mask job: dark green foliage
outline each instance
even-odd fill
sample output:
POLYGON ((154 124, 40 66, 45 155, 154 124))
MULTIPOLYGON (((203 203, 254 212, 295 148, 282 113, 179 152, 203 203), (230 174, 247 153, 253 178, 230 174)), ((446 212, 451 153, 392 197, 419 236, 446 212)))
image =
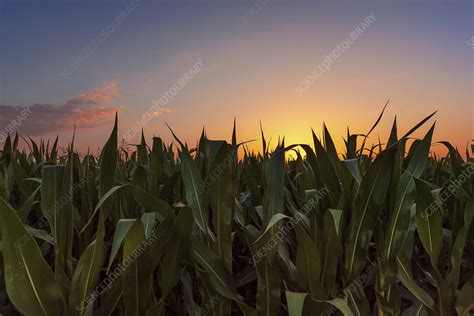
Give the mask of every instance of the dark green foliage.
POLYGON ((133 153, 118 147, 117 122, 99 158, 89 155, 79 158, 71 143, 65 156, 59 153, 57 138, 52 145, 29 141, 30 152, 18 150, 18 137, 7 138, 0 154, 0 212, 1 252, 0 314, 7 315, 290 315, 468 315, 474 306, 474 175, 473 158, 465 161, 453 146, 443 141, 450 154, 442 159, 430 155, 434 125, 421 140, 407 138, 429 119, 430 115, 402 136, 398 136, 395 120, 387 143, 367 147, 368 136, 379 123, 381 116, 366 135, 346 133, 344 154, 338 154, 328 129, 324 125, 321 139, 313 133, 313 145, 285 145, 282 139, 272 151, 261 130, 263 153, 251 154, 245 144, 238 144, 235 123, 231 142, 208 140, 204 131, 195 149, 178 141, 177 154, 157 136, 148 148, 144 135, 133 153), (290 152, 296 152, 296 158, 286 158, 290 152))

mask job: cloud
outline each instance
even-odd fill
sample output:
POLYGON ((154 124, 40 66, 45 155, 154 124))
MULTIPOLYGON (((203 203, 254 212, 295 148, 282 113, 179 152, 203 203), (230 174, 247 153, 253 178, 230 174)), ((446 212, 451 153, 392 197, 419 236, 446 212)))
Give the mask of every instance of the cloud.
MULTIPOLYGON (((153 116, 158 117, 164 115, 164 114, 172 112, 172 109, 165 107, 162 107, 158 108, 158 110, 154 110, 152 113, 153 116)), ((145 118, 145 115, 144 116, 145 118)))
POLYGON ((34 136, 65 131, 74 127, 79 128, 92 128, 104 125, 110 123, 115 113, 120 107, 116 108, 109 105, 110 101, 119 93, 118 85, 114 82, 110 82, 102 85, 89 92, 82 93, 67 100, 62 105, 44 104, 34 104, 27 107, 28 108, 9 105, 0 105, 0 132, 4 133, 11 132, 12 127, 21 134, 30 136, 34 136))

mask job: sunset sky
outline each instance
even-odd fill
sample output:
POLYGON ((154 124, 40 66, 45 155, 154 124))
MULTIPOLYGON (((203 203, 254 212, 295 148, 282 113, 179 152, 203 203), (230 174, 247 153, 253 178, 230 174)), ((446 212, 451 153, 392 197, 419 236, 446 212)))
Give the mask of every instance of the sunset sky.
MULTIPOLYGON (((311 143, 311 127, 319 134, 325 121, 341 151, 347 125, 353 133, 366 133, 389 98, 390 102, 380 126, 372 136, 385 140, 396 114, 401 134, 434 110, 440 110, 435 118, 437 125, 434 141, 446 140, 456 144, 463 152, 467 143, 474 138, 474 79, 474 1, 387 1, 283 1, 275 0, 245 1, 223 0, 158 1, 146 0, 118 1, 106 0, 10 1, 0 0, 0 133, 18 116, 19 107, 29 105, 31 113, 14 129, 35 139, 60 136, 63 145, 70 139, 74 124, 77 129, 77 147, 83 151, 103 145, 110 132, 115 111, 119 110, 120 135, 130 134, 132 143, 139 141, 139 135, 128 131, 153 106, 154 117, 144 125, 145 134, 149 139, 154 135, 173 140, 164 122, 169 124, 180 138, 194 146, 204 125, 211 139, 230 139, 233 119, 237 119, 238 141, 259 138, 259 121, 274 144, 280 135, 289 143, 311 143), (313 73, 311 83, 303 90, 297 89, 313 73), (323 63, 327 66, 321 74, 315 72, 323 63)), ((260 148, 260 142, 250 147, 260 148)))

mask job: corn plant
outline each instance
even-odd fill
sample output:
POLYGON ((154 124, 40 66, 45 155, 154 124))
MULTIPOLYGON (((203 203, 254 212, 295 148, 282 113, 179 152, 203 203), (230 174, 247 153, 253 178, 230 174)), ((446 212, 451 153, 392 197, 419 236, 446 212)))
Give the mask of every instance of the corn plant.
POLYGON ((132 151, 118 146, 118 119, 98 158, 89 152, 82 156, 74 148, 74 138, 63 153, 58 149, 58 138, 52 143, 25 139, 28 148, 19 149, 19 135, 6 138, 0 158, 0 221, 1 243, 0 314, 7 315, 363 315, 468 315, 474 311, 474 228, 471 224, 474 214, 474 163, 467 150, 464 158, 449 142, 439 142, 450 153, 444 158, 431 153, 435 124, 420 139, 412 139, 413 132, 424 129, 432 114, 400 136, 395 121, 387 141, 368 146, 368 140, 383 114, 366 134, 346 133, 344 153, 338 153, 327 127, 323 126, 321 138, 312 132, 313 144, 286 144, 283 138, 274 148, 270 148, 262 131, 262 150, 256 153, 249 150, 246 143, 238 143, 235 122, 231 142, 208 139, 204 130, 194 149, 184 143, 173 133, 177 146, 166 144, 157 136, 147 145, 144 135, 132 151))

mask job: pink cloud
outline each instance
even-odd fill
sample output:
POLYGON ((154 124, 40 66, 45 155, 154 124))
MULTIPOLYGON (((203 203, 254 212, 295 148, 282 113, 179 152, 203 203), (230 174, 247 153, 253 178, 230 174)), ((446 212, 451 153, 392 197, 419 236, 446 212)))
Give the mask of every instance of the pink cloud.
POLYGON ((118 94, 118 86, 116 82, 111 82, 102 85, 90 92, 82 93, 66 101, 66 105, 82 105, 86 104, 95 105, 106 104, 114 97, 118 94))
POLYGON ((73 128, 75 125, 77 129, 86 128, 92 128, 104 125, 110 123, 116 111, 120 110, 121 107, 113 107, 109 104, 119 91, 118 85, 114 82, 110 82, 102 85, 89 92, 83 92, 65 101, 64 104, 57 105, 49 104, 34 104, 28 107, 28 116, 19 122, 19 114, 27 108, 9 105, 0 105, 0 132, 11 132, 11 126, 14 125, 16 131, 24 135, 33 136, 59 132, 73 128))

